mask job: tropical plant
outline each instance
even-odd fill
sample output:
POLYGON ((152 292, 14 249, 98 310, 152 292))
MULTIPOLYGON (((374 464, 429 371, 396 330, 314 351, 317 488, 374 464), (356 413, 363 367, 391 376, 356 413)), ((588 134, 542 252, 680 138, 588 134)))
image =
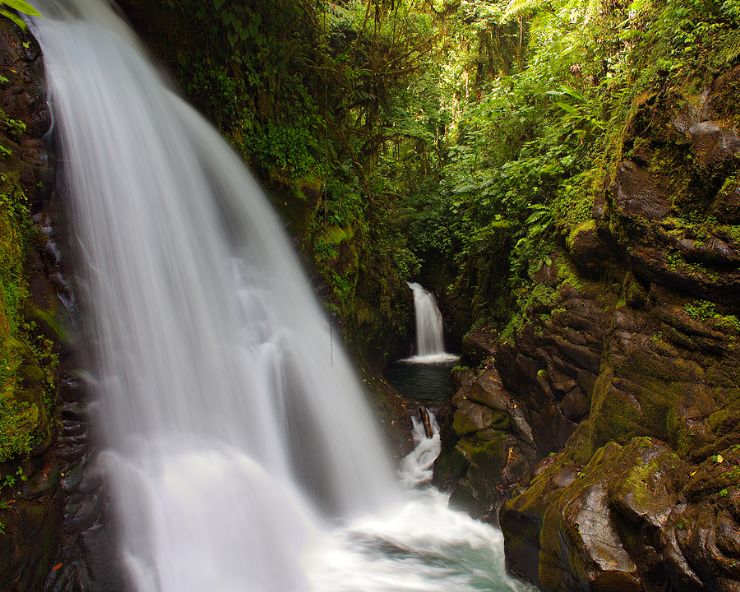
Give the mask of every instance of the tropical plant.
POLYGON ((0 3, 0 14, 10 20, 23 30, 27 30, 27 26, 25 22, 19 15, 40 16, 41 14, 34 6, 25 0, 2 0, 0 3))

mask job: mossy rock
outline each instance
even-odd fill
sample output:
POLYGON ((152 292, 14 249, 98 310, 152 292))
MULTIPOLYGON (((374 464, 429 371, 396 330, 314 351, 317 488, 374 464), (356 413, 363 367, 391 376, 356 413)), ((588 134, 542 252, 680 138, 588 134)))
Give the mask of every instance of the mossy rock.
POLYGON ((467 461, 467 470, 464 477, 458 482, 453 490, 450 500, 451 505, 465 510, 476 516, 495 523, 497 519, 498 508, 504 500, 502 489, 499 487, 502 475, 510 458, 512 449, 516 446, 516 439, 504 432, 492 430, 487 436, 487 440, 471 439, 463 439, 457 443, 456 448, 467 461))
POLYGON ((547 590, 567 591, 577 589, 642 591, 642 574, 632 553, 640 550, 645 543, 638 533, 645 526, 660 528, 665 525, 689 472, 686 464, 665 444, 650 438, 634 438, 625 447, 612 442, 598 450, 580 471, 565 454, 558 455, 543 472, 538 475, 527 490, 504 506, 500 518, 508 549, 529 549, 530 558, 533 549, 538 548, 536 567, 526 567, 517 562, 518 571, 528 571, 528 578, 547 590), (517 530, 523 523, 541 525, 535 541, 531 530, 517 530))
POLYGON ((488 407, 465 399, 455 413, 453 423, 453 429, 458 436, 464 436, 485 430, 490 428, 504 430, 508 429, 510 422, 508 412, 495 410, 488 407))
POLYGON ((448 490, 454 487, 458 481, 466 474, 469 466, 469 461, 457 446, 447 450, 442 450, 439 456, 434 463, 434 475, 433 482, 439 487, 444 490, 448 490))

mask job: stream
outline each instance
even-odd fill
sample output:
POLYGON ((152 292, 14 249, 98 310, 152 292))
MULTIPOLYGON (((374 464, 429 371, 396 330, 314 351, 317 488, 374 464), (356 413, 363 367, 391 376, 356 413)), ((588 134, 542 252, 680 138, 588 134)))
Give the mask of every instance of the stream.
POLYGON ((397 471, 381 439, 348 356, 334 344, 327 320, 280 224, 257 183, 218 133, 163 82, 134 35, 105 1, 94 0, 44 0, 38 3, 44 16, 32 24, 44 52, 60 160, 60 185, 77 245, 78 281, 89 350, 88 382, 96 399, 94 421, 102 439, 99 463, 109 484, 117 523, 121 525, 116 544, 131 590, 138 592, 405 592, 445 592, 525 590, 505 573, 501 532, 448 508, 446 495, 428 486, 433 459, 439 451, 439 430, 429 439, 416 424, 416 448, 397 471))

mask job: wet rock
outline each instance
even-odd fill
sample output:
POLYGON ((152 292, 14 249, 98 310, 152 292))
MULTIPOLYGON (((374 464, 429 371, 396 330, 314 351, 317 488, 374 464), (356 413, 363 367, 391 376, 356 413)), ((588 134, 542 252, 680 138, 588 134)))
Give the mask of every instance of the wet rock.
POLYGON ((694 124, 688 129, 688 133, 691 138, 694 150, 701 165, 705 166, 725 160, 735 159, 737 153, 740 149, 740 137, 735 129, 725 127, 718 121, 702 121, 694 124))
POLYGON ((736 224, 740 223, 740 181, 736 180, 729 180, 718 193, 713 202, 710 208, 710 214, 716 217, 721 223, 730 224, 736 224))
POLYGON ((615 195, 615 205, 623 214, 630 217, 641 216, 651 220, 659 220, 663 218, 669 213, 671 206, 668 196, 667 181, 643 168, 634 162, 626 159, 620 166, 617 175, 617 183, 615 195))
POLYGON ((613 255, 613 251, 600 234, 594 220, 590 220, 578 226, 572 231, 567 240, 567 246, 573 261, 580 271, 588 277, 599 277, 605 261, 609 261, 613 255))
POLYGON ((452 398, 454 410, 453 438, 435 464, 435 483, 452 486, 451 504, 465 509, 472 514, 495 523, 499 507, 510 496, 512 489, 528 475, 533 464, 534 450, 532 432, 524 416, 503 388, 498 372, 494 367, 487 367, 472 381, 465 381, 452 398))
POLYGON ((453 424, 453 428, 459 436, 464 436, 476 432, 484 430, 493 426, 495 420, 499 419, 490 408, 468 401, 464 401, 455 414, 455 418, 453 424))
MULTIPOLYGON (((727 225, 738 222, 740 195, 733 167, 737 153, 736 104, 728 99, 740 76, 740 66, 721 78, 675 117, 656 111, 677 103, 655 101, 636 106, 651 120, 674 124, 654 127, 651 137, 624 138, 631 152, 618 163, 613 184, 594 208, 598 218, 578 226, 536 276, 534 289, 547 295, 520 313, 524 325, 507 342, 492 346, 498 377, 489 376, 490 366, 456 395, 455 406, 471 403, 508 411, 510 422, 505 437, 491 427, 464 435, 456 447, 469 466, 453 496, 477 512, 505 499, 499 514, 509 569, 546 590, 645 590, 740 590, 737 568, 740 512, 736 455, 740 445, 740 353, 737 348, 740 275, 737 233, 727 225), (509 481, 503 448, 516 445, 528 463, 517 482, 509 481), (518 417, 529 430, 532 445, 518 425, 518 417), (705 222, 711 214, 721 223, 705 222)), ((625 133, 642 135, 645 126, 628 123, 625 133)))
POLYGON ((470 386, 467 391, 467 398, 491 409, 498 411, 505 411, 512 406, 511 399, 504 389, 497 371, 488 371, 480 375, 470 386))
POLYGON ((570 288, 559 290, 558 310, 547 322, 546 328, 526 327, 517 337, 516 343, 499 346, 496 363, 501 383, 499 399, 508 399, 507 405, 514 425, 523 427, 516 432, 523 440, 534 444, 539 458, 553 451, 560 450, 575 428, 575 422, 588 414, 589 398, 599 373, 603 346, 603 335, 607 333, 611 324, 609 304, 615 300, 602 294, 589 294, 570 288))
MULTIPOLYGON (((58 478, 61 461, 54 455, 55 409, 39 425, 39 431, 43 438, 27 457, 11 459, 1 467, 3 477, 16 475, 16 483, 0 492, 3 504, 0 510, 0 520, 5 533, 0 536, 0 589, 10 592, 40 590, 58 542, 62 503, 58 478)), ((6 136, 3 132, 2 143, 13 151, 0 162, 0 172, 6 177, 16 179, 27 196, 33 213, 39 213, 50 197, 54 172, 42 137, 50 126, 50 115, 46 102, 42 60, 37 43, 6 19, 0 19, 0 65, 6 81, 0 85, 0 106, 5 114, 26 124, 25 130, 18 135, 6 136)), ((29 320, 35 320, 37 309, 50 318, 54 316, 55 292, 48 276, 59 270, 54 260, 46 256, 43 240, 27 248, 24 271, 31 293, 25 304, 24 313, 29 320)), ((22 369, 26 376, 23 396, 37 400, 39 405, 48 393, 44 393, 44 369, 29 365, 22 369)), ((64 364, 65 350, 58 336, 39 320, 40 334, 52 341, 52 350, 64 364)), ((56 379, 59 373, 52 369, 56 379)))
POLYGON ((535 478, 528 490, 505 504, 500 516, 507 547, 507 561, 512 570, 547 590, 643 590, 646 580, 658 585, 666 579, 665 572, 645 564, 643 558, 661 559, 655 549, 657 532, 666 525, 672 508, 679 496, 681 485, 688 477, 687 466, 663 443, 646 438, 636 438, 624 447, 612 443, 599 450, 587 464, 579 469, 566 452, 535 478), (526 563, 518 554, 518 549, 528 549, 526 563), (530 529, 520 530, 520 524, 530 524, 530 529))
POLYGON ((588 399, 579 387, 575 386, 572 390, 567 393, 560 402, 559 406, 562 413, 567 419, 573 422, 581 421, 588 413, 590 408, 588 399))
POLYGON ((477 366, 484 362, 487 358, 495 356, 496 350, 496 344, 498 340, 498 333, 486 325, 475 330, 472 330, 465 334, 462 341, 462 351, 464 361, 472 366, 477 366))

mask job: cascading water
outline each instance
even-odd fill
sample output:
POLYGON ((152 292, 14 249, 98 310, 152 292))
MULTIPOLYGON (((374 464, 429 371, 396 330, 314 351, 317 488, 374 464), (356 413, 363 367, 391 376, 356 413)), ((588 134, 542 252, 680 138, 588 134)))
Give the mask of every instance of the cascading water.
POLYGON ((319 592, 509 589, 516 585, 503 574, 500 534, 446 507, 444 496, 430 489, 423 494, 402 491, 364 402, 361 388, 344 353, 332 344, 329 328, 278 222, 252 178, 218 134, 161 81, 130 32, 106 3, 96 0, 43 0, 34 28, 44 52, 63 167, 64 190, 77 237, 96 382, 100 400, 100 420, 107 450, 103 455, 121 528, 120 548, 132 589, 147 592, 289 592, 307 590, 319 592))
POLYGON ((427 436, 425 427, 419 418, 412 416, 413 436, 416 446, 414 450, 402 460, 399 472, 403 484, 408 487, 416 487, 430 483, 433 477, 433 465, 441 450, 441 440, 439 426, 435 416, 425 408, 424 412, 428 414, 432 430, 432 436, 427 436))
POLYGON ((419 283, 408 283, 414 295, 414 302, 416 329, 416 355, 404 361, 410 362, 427 363, 444 363, 457 360, 457 356, 447 353, 444 346, 443 327, 443 319, 433 294, 425 289, 419 283))

